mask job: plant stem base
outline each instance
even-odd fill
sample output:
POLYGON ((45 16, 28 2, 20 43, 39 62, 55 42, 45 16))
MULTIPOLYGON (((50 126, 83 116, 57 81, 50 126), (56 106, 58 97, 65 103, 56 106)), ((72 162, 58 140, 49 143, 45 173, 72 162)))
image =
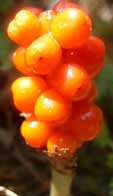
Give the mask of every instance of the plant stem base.
POLYGON ((63 174, 59 172, 52 168, 52 178, 51 187, 50 196, 70 196, 70 193, 73 176, 72 173, 68 174, 63 174))

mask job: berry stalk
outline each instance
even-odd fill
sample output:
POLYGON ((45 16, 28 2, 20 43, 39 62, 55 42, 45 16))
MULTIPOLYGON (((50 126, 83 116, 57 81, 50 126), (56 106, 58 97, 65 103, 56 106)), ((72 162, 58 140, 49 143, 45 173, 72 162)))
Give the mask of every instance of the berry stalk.
POLYGON ((52 180, 51 185, 50 196, 70 196, 70 193, 73 176, 72 173, 68 174, 63 174, 60 172, 59 172, 52 168, 52 180))

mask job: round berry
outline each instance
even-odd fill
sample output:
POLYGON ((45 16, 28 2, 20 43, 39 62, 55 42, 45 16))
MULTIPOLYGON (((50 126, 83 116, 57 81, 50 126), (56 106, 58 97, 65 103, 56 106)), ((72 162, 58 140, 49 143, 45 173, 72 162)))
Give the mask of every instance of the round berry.
POLYGON ((80 140, 84 141, 88 141, 92 140, 99 135, 102 129, 103 125, 103 117, 101 109, 97 106, 86 102, 82 102, 84 103, 75 104, 75 108, 74 106, 72 114, 67 124, 68 127, 71 133, 72 132, 75 136, 75 137, 79 139, 80 140))
POLYGON ((12 92, 13 96, 13 99, 15 107, 22 112, 28 113, 32 113, 34 112, 34 108, 35 102, 36 101, 38 96, 47 89, 47 86, 44 80, 40 77, 21 77, 17 79, 13 82, 13 83, 11 87, 12 92))
POLYGON ((42 121, 53 123, 63 123, 68 119, 70 112, 70 104, 59 94, 54 90, 50 89, 41 94, 38 98, 36 102, 35 109, 35 114, 37 118, 38 119, 42 121))
POLYGON ((82 66, 87 72, 90 76, 92 78, 94 78, 102 69, 104 64, 105 54, 105 47, 104 43, 101 39, 94 36, 91 36, 85 44, 81 47, 75 50, 63 50, 63 57, 64 61, 73 62, 78 64, 82 66))
POLYGON ((81 10, 72 8, 69 8, 56 15, 53 20, 51 30, 52 28, 52 32, 57 41, 59 41, 59 42, 63 48, 69 49, 76 48, 80 47, 82 45, 86 42, 90 35, 92 27, 91 21, 89 17, 86 13, 81 10))
POLYGON ((32 76, 36 74, 32 71, 34 70, 31 70, 28 66, 26 62, 25 56, 26 50, 24 47, 21 47, 19 48, 14 52, 12 56, 12 60, 15 66, 18 71, 25 75, 32 76))
POLYGON ((55 133, 55 130, 48 140, 47 145, 47 149, 49 153, 55 153, 60 156, 65 157, 65 156, 68 157, 72 156, 75 151, 76 151, 77 147, 77 142, 75 138, 74 136, 73 138, 73 135, 64 131, 58 131, 58 129, 55 133))
POLYGON ((61 12, 66 9, 69 8, 75 8, 80 9, 82 8, 78 5, 72 2, 67 1, 69 2, 63 1, 61 1, 61 0, 57 2, 53 8, 53 10, 57 12, 61 12))
POLYGON ((32 41, 38 37, 39 37, 40 27, 40 23, 37 16, 30 11, 26 10, 22 10, 18 12, 14 19, 14 20, 11 21, 8 26, 7 32, 10 39, 16 43, 22 46, 26 46, 25 47, 29 45, 32 41))
POLYGON ((41 35, 47 33, 49 33, 51 30, 51 25, 53 18, 55 14, 53 10, 47 10, 49 11, 45 11, 40 14, 39 19, 39 20, 41 24, 41 28, 40 33, 41 35))
POLYGON ((50 33, 48 34, 42 35, 41 37, 37 39, 27 48, 26 55, 26 59, 29 66, 32 69, 37 73, 40 74, 45 75, 52 71, 52 70, 56 68, 56 67, 59 63, 61 59, 61 52, 62 54, 61 48, 59 44, 53 37, 50 33))
POLYGON ((22 136, 25 140, 28 145, 34 148, 41 148, 46 146, 48 138, 49 138, 53 130, 52 129, 48 124, 44 122, 38 121, 37 120, 35 117, 31 117, 27 119, 23 121, 23 122, 21 126, 21 134, 22 136))
POLYGON ((54 87, 64 96, 69 99, 76 101, 84 99, 87 95, 91 87, 91 82, 89 77, 85 70, 79 66, 75 64, 69 63, 67 63, 60 66, 55 72, 50 75, 49 74, 48 80, 50 84, 54 87))

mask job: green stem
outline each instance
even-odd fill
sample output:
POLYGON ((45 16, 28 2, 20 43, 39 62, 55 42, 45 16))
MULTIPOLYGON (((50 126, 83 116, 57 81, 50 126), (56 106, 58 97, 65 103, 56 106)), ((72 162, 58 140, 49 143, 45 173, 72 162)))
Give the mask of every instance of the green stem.
POLYGON ((54 169, 52 169, 52 178, 51 187, 50 196, 70 196, 70 193, 73 176, 72 173, 68 174, 64 174, 60 173, 54 169))

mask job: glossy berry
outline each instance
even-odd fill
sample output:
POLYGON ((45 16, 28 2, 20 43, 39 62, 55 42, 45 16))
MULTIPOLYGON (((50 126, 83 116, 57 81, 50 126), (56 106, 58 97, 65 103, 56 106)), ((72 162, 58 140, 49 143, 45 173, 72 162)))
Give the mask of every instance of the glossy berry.
POLYGON ((31 69, 33 69, 36 73, 40 74, 45 75, 52 71, 59 63, 61 59, 61 48, 59 44, 53 37, 50 33, 48 34, 46 34, 35 40, 27 49, 26 53, 26 57, 27 63, 31 69))
POLYGON ((74 108, 73 109, 72 116, 71 116, 67 125, 70 130, 75 136, 77 138, 83 141, 88 141, 92 140, 99 135, 102 129, 103 125, 103 117, 102 112, 98 106, 90 104, 86 102, 84 102, 82 103, 76 104, 74 108))
POLYGON ((89 17, 86 13, 81 10, 72 8, 70 8, 65 10, 60 13, 57 14, 54 18, 52 24, 52 32, 57 41, 59 41, 59 42, 63 48, 69 49, 76 48, 80 47, 82 45, 86 42, 90 35, 92 27, 91 21, 89 17))
POLYGON ((62 123, 66 121, 69 116, 70 112, 70 104, 59 94, 54 90, 52 90, 50 89, 41 94, 38 98, 35 105, 35 114, 37 118, 38 119, 42 121, 49 122, 54 124, 58 123, 62 123))
POLYGON ((77 142, 75 137, 73 137, 73 135, 64 131, 61 130, 61 131, 56 130, 56 133, 55 130, 48 140, 47 145, 47 149, 49 153, 56 153, 58 155, 63 157, 67 156, 69 156, 67 157, 72 156, 72 154, 76 151, 77 147, 77 142))
POLYGON ((91 36, 88 40, 86 44, 85 44, 81 47, 75 50, 64 50, 63 53, 63 57, 66 62, 69 61, 76 63, 77 63, 83 67, 87 71, 91 78, 94 78, 102 69, 104 64, 105 52, 105 47, 104 42, 100 39, 94 36, 91 36))
POLYGON ((7 31, 9 38, 16 43, 22 46, 28 46, 32 41, 38 37, 39 37, 40 25, 40 23, 37 16, 30 11, 26 10, 22 10, 20 11, 19 11, 13 20, 9 23, 7 31))
POLYGON ((26 75, 31 76, 36 74, 28 67, 28 66, 26 62, 25 56, 26 50, 24 47, 21 47, 19 48, 14 52, 12 56, 12 60, 17 70, 23 74, 26 75))
POLYGON ((47 10, 49 11, 45 11, 40 14, 39 19, 41 26, 40 34, 42 35, 43 34, 47 33, 51 31, 51 25, 53 18, 55 14, 56 13, 52 10, 47 10))
POLYGON ((37 98, 41 93, 47 89, 47 86, 44 80, 40 77, 21 77, 17 79, 16 79, 13 83, 11 87, 12 92, 13 96, 13 99, 15 107, 22 112, 28 113, 32 113, 34 112, 34 108, 35 102, 37 98))
POLYGON ((87 95, 91 87, 91 82, 89 77, 85 70, 83 69, 79 66, 75 64, 69 63, 65 64, 64 64, 55 71, 53 75, 53 72, 48 78, 49 83, 54 87, 64 96, 69 99, 76 101, 84 99, 87 95))
POLYGON ((62 0, 63 1, 59 0, 61 1, 58 1, 58 4, 57 2, 53 8, 53 10, 57 12, 61 12, 66 9, 69 8, 75 8, 80 9, 82 8, 78 5, 72 2, 67 2, 62 0))
POLYGON ((31 117, 23 121, 22 125, 21 126, 21 134, 22 136, 25 140, 28 145, 34 148, 41 148, 45 146, 46 146, 48 138, 48 136, 49 138, 52 132, 52 129, 48 124, 44 122, 38 121, 37 120, 35 117, 31 117))
POLYGON ((37 16, 39 16, 39 14, 43 11, 41 9, 34 7, 33 7, 27 6, 29 7, 25 7, 22 9, 27 10, 31 12, 37 16))

